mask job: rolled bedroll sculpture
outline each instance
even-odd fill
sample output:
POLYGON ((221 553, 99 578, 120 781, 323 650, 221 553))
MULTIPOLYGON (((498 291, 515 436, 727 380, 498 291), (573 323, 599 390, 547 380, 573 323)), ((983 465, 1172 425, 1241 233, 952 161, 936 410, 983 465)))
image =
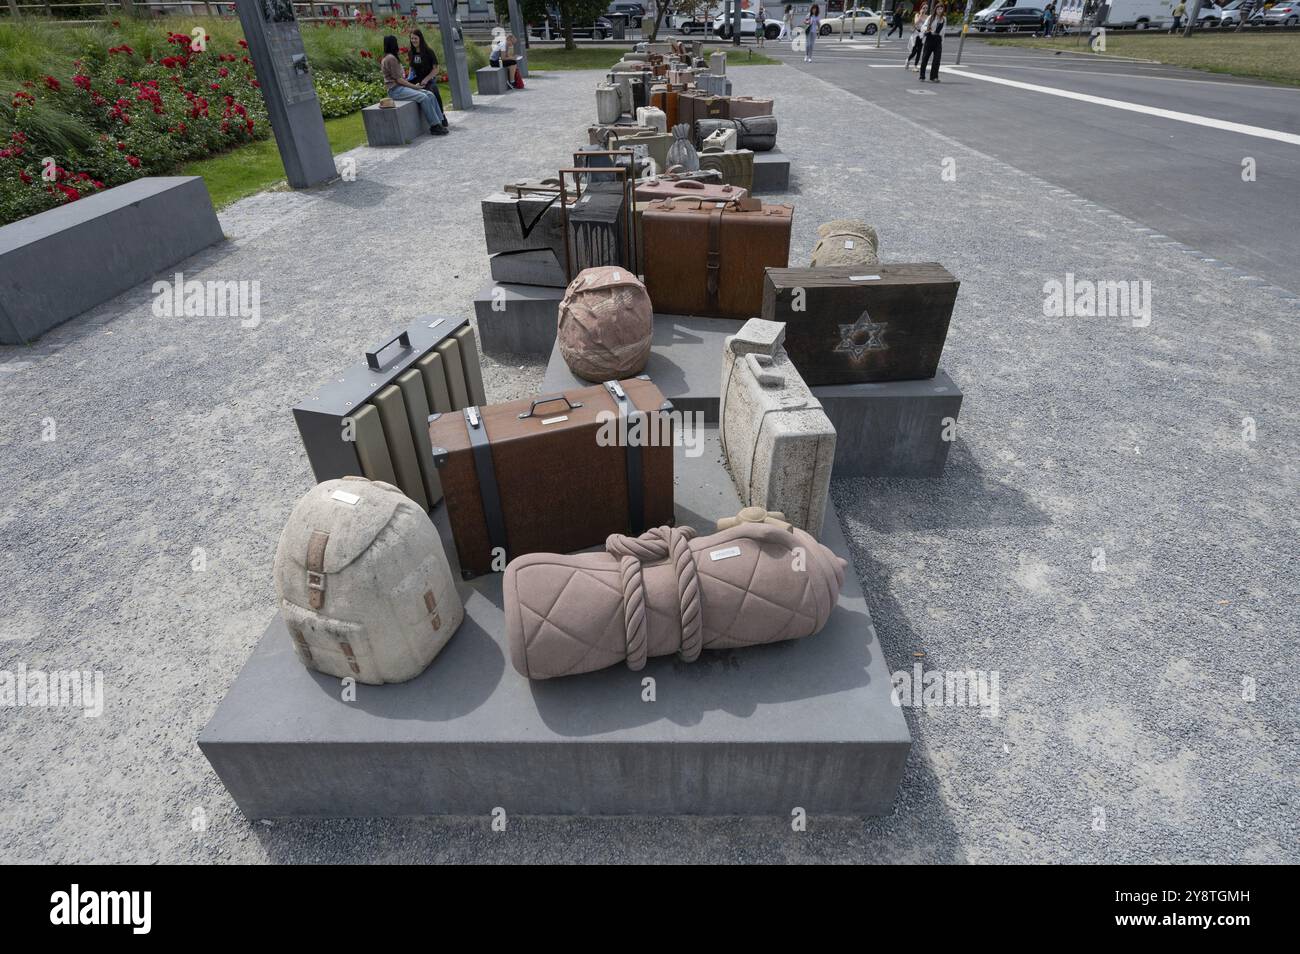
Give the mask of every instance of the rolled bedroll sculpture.
POLYGON ((837 603, 848 563, 807 533, 760 508, 744 508, 737 517, 719 521, 719 532, 700 538, 692 527, 657 527, 637 537, 611 534, 602 553, 553 554, 535 553, 516 558, 506 568, 503 585, 506 626, 513 665, 521 675, 535 680, 594 671, 623 662, 634 671, 644 667, 649 657, 676 653, 685 662, 695 661, 703 649, 732 649, 812 636, 823 628, 837 603))

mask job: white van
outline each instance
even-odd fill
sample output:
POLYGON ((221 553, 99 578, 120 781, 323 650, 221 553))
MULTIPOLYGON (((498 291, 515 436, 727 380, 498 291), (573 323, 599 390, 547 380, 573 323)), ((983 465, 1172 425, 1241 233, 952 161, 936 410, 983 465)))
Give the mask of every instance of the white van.
POLYGON ((1062 0, 1058 5, 1058 23, 1065 28, 1091 27, 1098 24, 1114 28, 1154 29, 1172 21, 1172 8, 1176 0, 1104 0, 1099 4, 1085 0, 1062 0), (1094 18, 1096 10, 1100 10, 1100 18, 1094 18))

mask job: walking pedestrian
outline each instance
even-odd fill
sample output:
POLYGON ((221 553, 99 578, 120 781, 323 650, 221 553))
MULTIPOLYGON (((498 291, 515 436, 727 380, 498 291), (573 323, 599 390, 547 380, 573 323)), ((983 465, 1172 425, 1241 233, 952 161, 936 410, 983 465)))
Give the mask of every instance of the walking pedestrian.
POLYGON ((765 33, 766 11, 762 4, 760 3, 757 10, 756 17, 756 43, 757 47, 762 48, 765 42, 765 33))
POLYGON ((932 9, 932 13, 927 20, 924 32, 923 47, 918 79, 924 82, 927 65, 933 56, 930 77, 931 82, 940 82, 938 75, 942 50, 942 41, 946 20, 946 8, 942 2, 938 2, 932 9))
POLYGON ((780 35, 777 39, 784 39, 791 36, 793 32, 793 6, 788 4, 784 10, 780 35))
POLYGON ((1056 17, 1055 5, 1054 0, 1046 5, 1043 11, 1043 34, 1045 38, 1051 38, 1053 35, 1056 17))
POLYGON ((811 63, 815 39, 819 32, 821 24, 820 9, 819 4, 813 3, 810 8, 808 16, 804 22, 806 29, 805 63, 811 63))
POLYGON ((905 11, 900 1, 899 5, 894 8, 891 13, 891 27, 889 31, 886 35, 886 38, 890 38, 896 30, 901 40, 904 36, 903 27, 904 29, 905 11))
POLYGON ((929 8, 927 0, 923 0, 916 6, 913 21, 913 29, 909 54, 904 69, 911 71, 914 60, 919 66, 920 58, 922 53, 924 28, 928 17, 929 8))
POLYGON ((1185 4, 1180 0, 1172 10, 1173 21, 1169 33, 1175 33, 1180 30, 1182 18, 1185 14, 1186 10, 1185 4))

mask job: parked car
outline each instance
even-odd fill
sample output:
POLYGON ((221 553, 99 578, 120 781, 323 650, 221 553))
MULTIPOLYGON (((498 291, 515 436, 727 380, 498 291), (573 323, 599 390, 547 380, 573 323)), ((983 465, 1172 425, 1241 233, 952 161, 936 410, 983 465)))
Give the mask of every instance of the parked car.
MULTIPOLYGON (((604 17, 598 17, 594 22, 585 24, 574 24, 573 29, 574 38, 587 38, 601 40, 613 37, 613 22, 604 17)), ((546 19, 549 23, 550 35, 553 39, 563 37, 563 29, 558 19, 549 15, 546 19)), ((542 39, 544 35, 543 23, 539 22, 529 26, 529 35, 535 39, 542 39)))
POLYGON ((694 33, 709 33, 712 29, 712 19, 706 17, 681 15, 672 18, 669 27, 685 35, 690 35, 694 33))
POLYGON ((1218 28, 1221 24, 1223 8, 1218 5, 1211 2, 1212 3, 1203 3, 1201 8, 1197 16, 1197 26, 1203 29, 1218 28))
POLYGON ((972 17, 971 23, 979 30, 982 24, 991 21, 992 17, 997 13, 1016 6, 1016 0, 995 0, 992 4, 976 12, 972 17))
POLYGON ((627 0, 616 0, 608 5, 607 14, 622 14, 628 16, 628 27, 640 28, 646 13, 644 6, 640 3, 627 0))
POLYGON ((1222 28, 1235 28, 1241 21, 1241 10, 1244 0, 1234 0, 1220 8, 1220 13, 1219 26, 1222 28))
POLYGON ((1281 0, 1273 6, 1253 15, 1250 22, 1267 26, 1283 25, 1289 27, 1293 27, 1300 23, 1300 4, 1291 0, 1281 0))
POLYGON ((868 8, 858 8, 849 10, 842 14, 834 17, 823 19, 818 34, 822 36, 844 33, 849 35, 856 34, 874 35, 880 30, 889 28, 884 16, 868 8))
POLYGON ((989 19, 980 24, 977 29, 981 32, 1040 32, 1043 28, 1044 20, 1043 9, 1035 7, 1018 7, 998 11, 989 19))
MULTIPOLYGON (((724 15, 720 15, 713 20, 712 30, 718 37, 729 40, 732 36, 732 25, 731 18, 724 15)), ((741 26, 741 37, 756 36, 758 27, 755 13, 748 11, 742 11, 741 26)), ((765 22, 764 33, 766 39, 775 39, 780 33, 781 23, 779 19, 774 20, 769 17, 765 22)))

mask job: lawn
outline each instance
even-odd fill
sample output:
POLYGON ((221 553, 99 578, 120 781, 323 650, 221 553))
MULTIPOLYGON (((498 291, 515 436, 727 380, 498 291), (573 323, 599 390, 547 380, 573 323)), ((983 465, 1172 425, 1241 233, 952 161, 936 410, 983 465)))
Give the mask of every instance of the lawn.
MULTIPOLYGON (((1190 38, 1165 34, 1118 35, 1110 34, 1106 37, 1106 56, 1143 58, 1168 64, 1239 76, 1265 80, 1288 85, 1300 86, 1300 34, 1255 31, 1239 33, 1198 32, 1190 38)), ((1011 39, 1007 38, 981 39, 993 45, 1013 45, 1087 52, 1086 38, 1074 36, 1048 40, 1039 38, 1011 39)))
MULTIPOLYGON (((189 163, 177 170, 178 175, 195 175, 203 177, 215 207, 219 209, 247 196, 271 188, 285 181, 285 171, 274 138, 253 143, 210 158, 189 163)), ((332 150, 336 155, 364 144, 366 139, 361 112, 356 112, 347 116, 325 121, 325 126, 332 150)))

